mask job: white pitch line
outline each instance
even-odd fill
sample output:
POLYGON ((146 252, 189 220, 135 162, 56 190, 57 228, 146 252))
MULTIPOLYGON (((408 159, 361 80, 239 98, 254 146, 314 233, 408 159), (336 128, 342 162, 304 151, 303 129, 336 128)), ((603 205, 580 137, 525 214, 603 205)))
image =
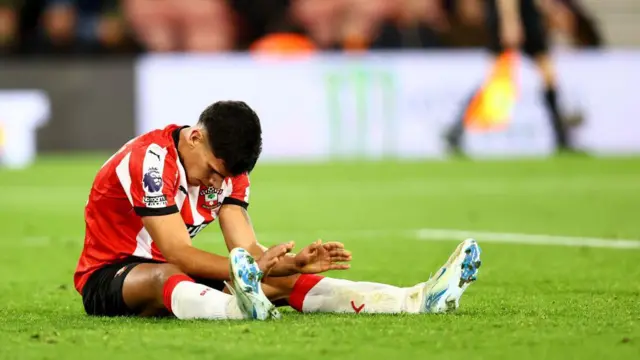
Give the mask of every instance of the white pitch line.
POLYGON ((480 243, 506 243, 515 244, 538 245, 581 247, 605 248, 620 249, 640 249, 640 240, 624 239, 613 239, 589 237, 558 236, 554 235, 492 232, 464 230, 442 229, 432 229, 426 228, 415 231, 417 240, 434 241, 452 239, 457 239, 474 238, 480 243))
POLYGON ((330 230, 288 233, 284 232, 258 232, 258 239, 273 242, 281 242, 296 239, 299 243, 301 239, 311 239, 315 235, 326 241, 361 240, 387 238, 398 238, 425 241, 461 241, 467 238, 474 238, 480 243, 491 243, 550 246, 586 247, 597 248, 626 249, 640 249, 640 240, 568 236, 541 234, 534 234, 514 233, 448 229, 422 228, 423 229, 395 230, 388 229, 374 230, 352 230, 334 231, 330 230))
MULTIPOLYGON (((474 238, 480 243, 494 243, 520 245, 556 246, 601 248, 622 249, 640 249, 640 240, 632 239, 622 239, 564 236, 541 234, 532 234, 446 229, 423 228, 422 229, 396 230, 392 229, 352 230, 296 231, 288 232, 258 231, 257 236, 259 241, 270 244, 293 240, 302 245, 317 238, 321 238, 326 241, 367 240, 389 238, 424 241, 461 241, 467 238, 474 238)), ((75 236, 41 237, 24 237, 8 242, 13 245, 32 246, 38 247, 48 246, 54 243, 75 243, 82 244, 84 236, 80 234, 75 236)), ((194 244, 223 243, 221 233, 203 233, 194 240, 194 244)))

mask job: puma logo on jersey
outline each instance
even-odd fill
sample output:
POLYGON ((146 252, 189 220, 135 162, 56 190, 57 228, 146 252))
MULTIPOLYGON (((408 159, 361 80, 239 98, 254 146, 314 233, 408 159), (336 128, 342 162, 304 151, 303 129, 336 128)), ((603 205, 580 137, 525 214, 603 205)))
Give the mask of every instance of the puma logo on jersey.
POLYGON ((161 159, 160 155, 157 154, 151 150, 147 151, 153 155, 155 155, 158 159, 159 162, 161 159))

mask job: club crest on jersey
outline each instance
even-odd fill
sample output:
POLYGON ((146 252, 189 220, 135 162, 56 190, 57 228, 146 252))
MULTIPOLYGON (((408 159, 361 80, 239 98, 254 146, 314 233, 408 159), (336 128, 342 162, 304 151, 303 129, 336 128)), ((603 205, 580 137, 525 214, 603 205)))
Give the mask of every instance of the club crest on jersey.
POLYGON ((143 178, 143 185, 146 192, 151 193, 158 193, 161 191, 163 183, 162 179, 162 175, 158 168, 154 167, 150 167, 144 175, 143 178))
POLYGON ((209 187, 200 191, 200 195, 204 197, 204 201, 202 207, 206 209, 213 210, 221 205, 220 201, 220 195, 222 195, 223 191, 222 189, 217 189, 213 187, 209 187))

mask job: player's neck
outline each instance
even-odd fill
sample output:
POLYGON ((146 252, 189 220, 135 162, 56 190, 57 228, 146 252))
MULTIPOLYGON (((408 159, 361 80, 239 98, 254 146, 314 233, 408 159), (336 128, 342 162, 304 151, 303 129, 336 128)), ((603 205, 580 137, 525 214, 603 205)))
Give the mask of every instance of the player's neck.
POLYGON ((183 159, 188 150, 186 147, 187 146, 188 134, 189 133, 191 128, 187 127, 180 130, 177 139, 178 140, 176 146, 178 154, 181 160, 183 159))

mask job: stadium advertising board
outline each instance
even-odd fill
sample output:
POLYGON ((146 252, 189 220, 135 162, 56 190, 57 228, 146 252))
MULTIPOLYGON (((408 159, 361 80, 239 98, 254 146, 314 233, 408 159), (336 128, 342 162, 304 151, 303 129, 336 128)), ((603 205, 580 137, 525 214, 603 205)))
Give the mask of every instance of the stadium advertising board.
MULTIPOLYGON (((109 153, 116 150, 125 142, 134 136, 134 59, 102 59, 89 57, 85 58, 75 56, 62 62, 58 59, 32 59, 28 61, 13 58, 4 60, 0 65, 0 92, 36 89, 46 94, 50 105, 47 123, 37 129, 37 148, 39 153, 67 151, 97 151, 109 153)), ((0 108, 1 113, 6 108, 0 108)))
POLYGON ((36 143, 36 133, 38 128, 48 122, 50 109, 49 99, 43 92, 35 90, 19 90, 14 91, 0 91, 0 162, 3 167, 16 168, 25 168, 35 160, 37 148, 36 143))
MULTIPOLYGON (((480 85, 490 70, 490 60, 483 52, 415 52, 347 56, 334 54, 287 60, 259 59, 244 55, 151 55, 138 60, 136 72, 137 100, 136 129, 137 134, 172 123, 195 124, 201 110, 213 101, 224 99, 243 99, 258 111, 264 126, 264 159, 277 161, 298 160, 327 160, 333 158, 439 158, 446 154, 442 135, 457 116, 471 91, 480 85)), ((559 71, 561 108, 568 113, 580 112, 584 117, 583 125, 573 130, 577 143, 589 152, 614 154, 640 152, 640 107, 635 106, 636 86, 640 81, 640 52, 613 51, 560 53, 555 56, 559 71)), ((531 63, 525 60, 517 67, 518 99, 509 127, 499 131, 470 133, 465 140, 465 146, 472 156, 545 156, 553 150, 553 136, 543 104, 540 78, 531 63)))

